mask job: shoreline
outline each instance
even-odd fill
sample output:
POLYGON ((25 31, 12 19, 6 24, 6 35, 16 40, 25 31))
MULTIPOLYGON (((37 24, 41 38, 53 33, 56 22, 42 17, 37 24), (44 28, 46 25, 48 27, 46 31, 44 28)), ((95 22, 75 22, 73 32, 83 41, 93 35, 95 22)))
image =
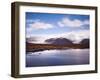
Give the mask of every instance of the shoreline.
POLYGON ((36 52, 48 50, 61 50, 74 49, 90 49, 88 48, 68 48, 64 49, 35 49, 28 51, 25 52, 36 52))
POLYGON ((83 45, 79 44, 67 45, 60 45, 46 44, 35 44, 27 43, 26 46, 26 52, 35 52, 47 50, 52 50, 56 49, 56 50, 69 49, 89 49, 89 45, 83 45))

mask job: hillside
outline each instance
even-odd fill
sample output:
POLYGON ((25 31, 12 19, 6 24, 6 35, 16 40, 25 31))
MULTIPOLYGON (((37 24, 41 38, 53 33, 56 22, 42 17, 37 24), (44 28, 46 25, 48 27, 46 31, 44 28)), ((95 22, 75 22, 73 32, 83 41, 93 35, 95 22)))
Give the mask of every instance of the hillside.
POLYGON ((73 44, 71 40, 64 38, 51 38, 44 41, 50 44, 61 45, 68 45, 66 46, 71 45, 73 44))
POLYGON ((51 42, 48 44, 42 44, 28 43, 26 41, 26 50, 27 52, 31 52, 32 51, 33 52, 47 50, 60 49, 71 49, 69 48, 76 49, 82 49, 89 48, 89 39, 83 39, 80 43, 76 44, 75 44, 70 41, 66 39, 50 39, 45 41, 51 42), (59 42, 59 43, 58 44, 58 42, 59 42))

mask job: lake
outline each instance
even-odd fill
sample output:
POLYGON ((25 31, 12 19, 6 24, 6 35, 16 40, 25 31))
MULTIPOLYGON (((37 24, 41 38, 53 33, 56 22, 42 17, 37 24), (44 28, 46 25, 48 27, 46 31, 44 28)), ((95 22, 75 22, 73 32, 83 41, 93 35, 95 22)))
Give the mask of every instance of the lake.
POLYGON ((27 52, 26 57, 26 67, 32 67, 47 66, 53 66, 68 65, 78 65, 85 64, 89 64, 89 49, 69 49, 65 50, 47 50, 35 52, 27 52))

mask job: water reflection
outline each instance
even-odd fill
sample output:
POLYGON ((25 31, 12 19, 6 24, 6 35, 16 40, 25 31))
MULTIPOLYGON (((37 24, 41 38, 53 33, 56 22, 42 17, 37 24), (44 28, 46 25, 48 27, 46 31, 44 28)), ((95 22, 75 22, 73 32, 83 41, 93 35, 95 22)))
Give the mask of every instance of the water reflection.
POLYGON ((28 52, 26 56, 26 67, 30 67, 41 66, 49 66, 64 65, 72 65, 85 64, 89 64, 89 49, 69 49, 65 50, 48 50, 36 52, 28 52))

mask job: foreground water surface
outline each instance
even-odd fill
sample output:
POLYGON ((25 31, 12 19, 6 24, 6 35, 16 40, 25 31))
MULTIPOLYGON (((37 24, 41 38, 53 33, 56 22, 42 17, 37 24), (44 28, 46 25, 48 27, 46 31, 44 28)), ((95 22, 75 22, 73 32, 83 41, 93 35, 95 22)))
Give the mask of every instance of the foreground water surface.
POLYGON ((47 50, 36 52, 27 52, 26 57, 26 67, 36 67, 39 66, 37 67, 42 66, 51 66, 66 65, 78 65, 85 64, 89 64, 89 49, 69 49, 65 50, 47 50))

